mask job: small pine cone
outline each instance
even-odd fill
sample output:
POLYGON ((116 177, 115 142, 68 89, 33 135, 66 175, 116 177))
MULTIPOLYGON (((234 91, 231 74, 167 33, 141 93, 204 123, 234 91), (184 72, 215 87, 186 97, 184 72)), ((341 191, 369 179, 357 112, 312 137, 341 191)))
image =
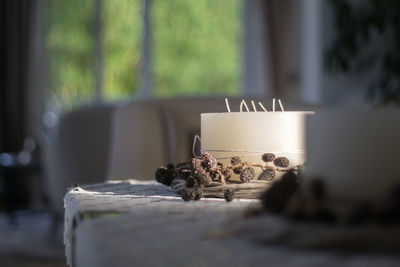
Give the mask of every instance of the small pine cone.
POLYGON ((184 167, 180 167, 182 168, 179 168, 177 172, 177 176, 178 178, 186 180, 188 177, 192 175, 192 170, 190 168, 184 167))
POLYGON ((240 175, 240 180, 244 183, 251 181, 254 177, 255 176, 255 172, 253 168, 252 167, 248 167, 244 169, 243 169, 240 175))
POLYGON ((223 163, 219 162, 217 164, 217 169, 222 170, 224 167, 223 163))
POLYGON ((197 182, 194 175, 189 175, 191 176, 187 177, 186 182, 186 186, 190 188, 191 188, 197 185, 197 182))
POLYGON ((217 168, 217 161, 210 153, 206 152, 202 154, 203 166, 204 167, 207 169, 213 169, 217 168))
POLYGON ((235 197, 235 192, 231 189, 227 189, 224 193, 224 197, 227 202, 229 202, 233 201, 233 200, 235 197))
POLYGON ((289 166, 289 159, 286 157, 279 157, 274 160, 274 164, 275 166, 285 168, 289 166))
POLYGON ((200 187, 195 188, 193 189, 194 195, 194 200, 196 200, 196 201, 201 199, 203 196, 203 189, 200 187))
POLYGON ((177 177, 175 166, 171 163, 170 162, 167 166, 168 173, 170 177, 171 178, 173 179, 177 177))
POLYGON ((202 173, 203 172, 202 161, 202 160, 197 158, 193 158, 191 162, 191 167, 193 170, 194 171, 198 173, 202 173))
POLYGON ((222 175, 225 177, 225 180, 229 180, 230 179, 232 175, 232 171, 230 170, 231 169, 225 168, 221 170, 222 175))
POLYGON ((258 176, 258 180, 264 180, 269 181, 273 180, 276 174, 274 170, 268 169, 261 172, 262 173, 258 176))
POLYGON ((261 159, 265 162, 270 162, 274 161, 276 156, 274 155, 276 154, 270 153, 264 153, 261 158, 263 158, 261 159))
POLYGON ((187 201, 194 200, 196 196, 194 190, 189 188, 185 188, 183 191, 182 189, 181 196, 184 201, 187 201))
POLYGON ((234 169, 233 167, 233 172, 236 174, 240 174, 242 172, 243 168, 241 167, 235 167, 234 169))
POLYGON ((171 164, 172 166, 162 166, 157 169, 155 173, 155 177, 156 181, 163 184, 168 186, 171 185, 171 181, 176 177, 176 173, 175 172, 172 164, 171 164))
POLYGON ((207 186, 211 184, 212 180, 210 176, 208 175, 196 173, 194 176, 194 178, 195 178, 198 185, 200 185, 207 186))
POLYGON ((236 156, 234 157, 232 157, 231 160, 231 164, 233 165, 237 165, 242 163, 242 161, 240 157, 236 156))
POLYGON ((210 173, 209 171, 209 175, 211 179, 212 180, 218 180, 219 178, 218 172, 216 171, 211 171, 210 173))

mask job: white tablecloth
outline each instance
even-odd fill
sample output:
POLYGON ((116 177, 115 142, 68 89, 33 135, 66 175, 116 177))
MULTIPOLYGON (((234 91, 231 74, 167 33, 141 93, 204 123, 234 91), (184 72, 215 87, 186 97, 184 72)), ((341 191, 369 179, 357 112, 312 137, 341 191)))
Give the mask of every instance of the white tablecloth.
POLYGON ((197 210, 201 216, 205 216, 204 210, 213 211, 217 211, 220 216, 235 210, 239 207, 246 207, 249 202, 254 202, 254 200, 238 200, 231 203, 227 203, 222 199, 204 199, 200 201, 187 203, 182 200, 171 188, 152 181, 146 181, 127 180, 123 181, 111 181, 104 183, 88 185, 71 189, 66 195, 64 199, 65 211, 64 242, 66 251, 67 263, 71 266, 74 248, 73 244, 74 228, 82 222, 82 214, 86 212, 111 212, 130 213, 152 216, 161 220, 161 214, 180 213, 184 210, 186 215, 197 210))
MULTIPOLYGON (((266 216, 243 221, 242 213, 249 205, 253 205, 255 200, 238 200, 228 203, 220 199, 205 199, 195 202, 184 202, 168 187, 152 182, 142 182, 130 180, 78 187, 69 191, 65 198, 66 211, 65 222, 65 241, 68 263, 72 264, 72 254, 76 267, 143 266, 290 266, 400 266, 400 258, 395 255, 364 253, 347 250, 340 251, 328 249, 320 250, 287 245, 273 245, 255 241, 259 232, 260 241, 272 231, 280 232, 290 234, 290 224, 283 223, 282 219, 266 216), (98 211, 122 212, 124 215, 82 220, 81 213, 98 211), (236 219, 242 230, 230 235, 229 228, 236 219), (246 222, 250 227, 246 229, 246 222), (257 226, 261 223, 266 226, 257 226)), ((324 235, 313 234, 311 225, 305 228, 314 239, 324 235)), ((308 240, 307 236, 302 235, 300 241, 308 240)))

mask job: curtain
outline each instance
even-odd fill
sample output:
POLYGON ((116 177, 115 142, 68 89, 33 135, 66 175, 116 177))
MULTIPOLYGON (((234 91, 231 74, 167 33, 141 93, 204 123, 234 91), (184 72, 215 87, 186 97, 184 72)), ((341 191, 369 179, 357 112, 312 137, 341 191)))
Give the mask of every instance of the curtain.
POLYGON ((0 152, 9 151, 17 151, 21 149, 24 138, 28 136, 32 136, 39 137, 40 132, 39 128, 42 108, 42 91, 44 82, 43 75, 44 62, 43 55, 43 41, 44 0, 4 0, 0 2, 0 34, 2 41, 0 44, 0 152))
POLYGON ((300 57, 300 11, 301 1, 295 0, 252 0, 250 1, 244 1, 244 78, 244 87, 247 93, 251 95, 262 95, 268 98, 274 97, 289 98, 299 100, 299 79, 300 57))

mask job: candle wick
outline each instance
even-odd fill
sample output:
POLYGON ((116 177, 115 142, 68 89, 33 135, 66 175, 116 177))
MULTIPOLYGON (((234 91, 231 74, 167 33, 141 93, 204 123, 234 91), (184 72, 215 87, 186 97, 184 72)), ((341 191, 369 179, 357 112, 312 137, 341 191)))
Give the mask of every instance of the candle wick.
POLYGON ((278 99, 278 102, 282 112, 284 112, 284 109, 280 99, 278 99))
POLYGON ((267 110, 261 102, 258 102, 259 106, 265 111, 263 112, 267 112, 267 110))
POLYGON ((202 156, 200 155, 201 156, 197 155, 196 154, 196 145, 198 140, 201 144, 201 139, 199 135, 195 135, 194 138, 192 148, 192 153, 195 158, 198 158, 202 156))
POLYGON ((231 113, 231 112, 228 99, 226 98, 225 97, 225 101, 226 107, 228 112, 231 113))
POLYGON ((258 112, 256 108, 256 106, 253 100, 251 100, 251 102, 254 112, 258 112))
POLYGON ((273 100, 272 107, 274 113, 275 111, 275 104, 276 100, 274 97, 273 100))
POLYGON ((243 105, 244 105, 248 113, 250 111, 244 99, 242 99, 240 106, 240 111, 241 113, 243 109, 243 105))

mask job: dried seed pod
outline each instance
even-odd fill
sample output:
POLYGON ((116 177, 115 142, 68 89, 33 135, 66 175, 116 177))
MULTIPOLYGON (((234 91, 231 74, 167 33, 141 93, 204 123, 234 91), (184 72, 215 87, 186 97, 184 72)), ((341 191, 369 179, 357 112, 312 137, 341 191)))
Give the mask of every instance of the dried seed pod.
POLYGON ((203 196, 203 189, 201 187, 197 187, 193 189, 194 195, 194 200, 196 200, 196 201, 201 199, 203 196))
POLYGON ((209 177, 212 178, 210 179, 214 181, 219 179, 219 176, 217 171, 210 171, 209 173, 209 177))
POLYGON ((254 177, 255 176, 255 172, 253 168, 252 167, 248 167, 244 169, 243 169, 241 173, 240 174, 240 180, 244 183, 251 181, 254 177))
POLYGON ((237 165, 242 163, 242 161, 240 157, 236 156, 234 157, 232 157, 231 160, 231 164, 233 165, 237 165))
POLYGON ((194 190, 189 188, 185 188, 183 191, 182 189, 181 196, 184 201, 187 201, 194 200, 196 196, 194 190))
POLYGON ((264 153, 261 158, 264 162, 270 162, 274 161, 276 156, 274 155, 276 154, 270 153, 264 153))
POLYGON ((258 180, 264 180, 269 181, 273 180, 276 174, 274 170, 270 169, 267 169, 260 173, 259 177, 258 175, 258 180))
POLYGON ((240 174, 242 172, 243 168, 244 167, 239 166, 241 167, 237 167, 233 168, 233 172, 236 174, 240 174))
POLYGON ((177 172, 177 176, 178 178, 186 180, 191 174, 192 176, 192 169, 186 167, 183 167, 179 168, 177 172))
POLYGON ((226 168, 225 168, 221 170, 222 175, 224 175, 225 179, 225 180, 229 180, 230 179, 232 175, 232 171, 230 169, 226 168))
POLYGON ((187 177, 186 181, 186 185, 187 187, 191 188, 197 185, 197 182, 194 176, 195 175, 189 175, 191 176, 187 177))
POLYGON ((193 170, 194 171, 199 172, 199 173, 203 171, 202 162, 202 160, 197 158, 193 158, 190 165, 193 170))
POLYGON ((176 173, 173 165, 171 164, 167 165, 169 166, 162 166, 157 169, 155 173, 155 177, 156 181, 163 184, 168 186, 171 185, 171 181, 176 177, 176 173))
POLYGON ((206 152, 202 154, 203 167, 205 167, 207 169, 215 169, 217 166, 217 161, 210 153, 206 152))
POLYGON ((224 167, 223 163, 219 162, 217 162, 217 169, 222 170, 224 167))
POLYGON ((194 177, 197 183, 197 185, 202 186, 200 185, 206 186, 210 185, 212 181, 211 177, 209 175, 196 173, 195 172, 194 177))
POLYGON ((227 202, 229 202, 233 201, 233 200, 235 197, 235 192, 231 189, 227 189, 224 193, 224 197, 227 202))
POLYGON ((286 157, 277 157, 279 158, 275 158, 274 163, 275 166, 285 168, 289 166, 289 159, 286 157))

